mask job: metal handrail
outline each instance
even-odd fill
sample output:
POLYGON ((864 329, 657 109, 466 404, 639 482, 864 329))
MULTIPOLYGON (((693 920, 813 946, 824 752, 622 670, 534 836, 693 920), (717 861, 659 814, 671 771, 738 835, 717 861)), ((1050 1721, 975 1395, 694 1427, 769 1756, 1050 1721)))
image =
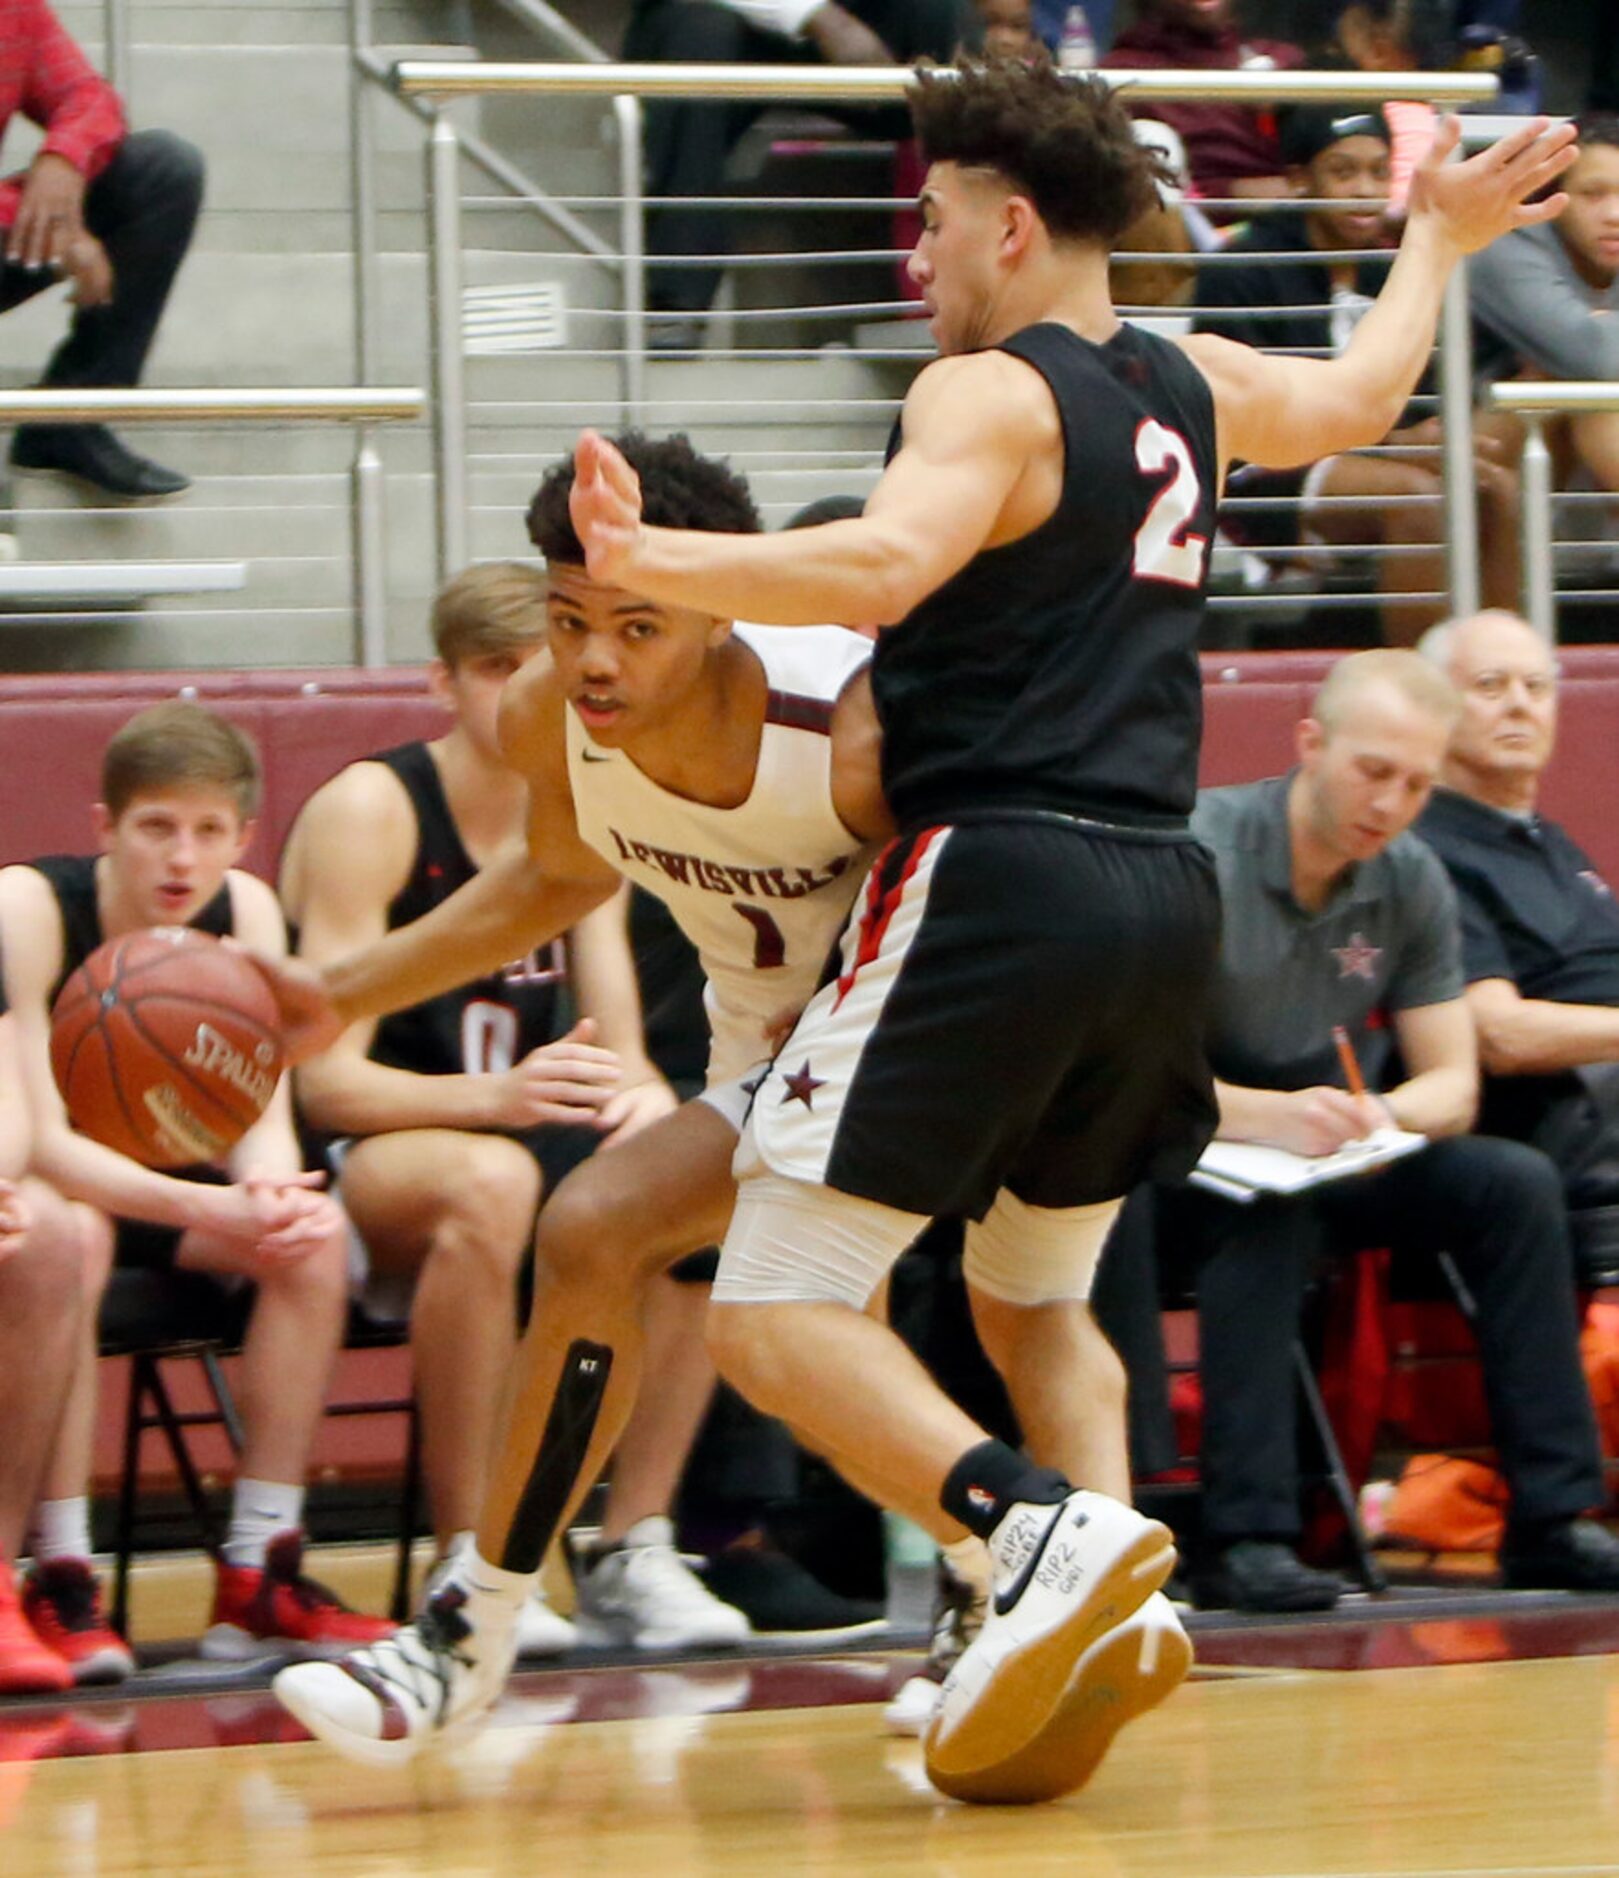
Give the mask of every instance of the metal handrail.
POLYGON ((371 426, 417 420, 426 412, 426 395, 416 388, 254 388, 248 389, 40 388, 0 391, 0 425, 34 422, 83 423, 114 421, 120 424, 217 422, 346 423, 355 427, 356 448, 351 473, 353 499, 351 515, 355 619, 355 656, 358 663, 374 667, 386 664, 385 491, 382 465, 371 438, 371 426))
POLYGON ((233 390, 142 388, 37 388, 0 390, 0 425, 35 422, 80 423, 115 421, 121 424, 229 420, 275 421, 284 423, 327 422, 370 424, 419 420, 427 410, 425 394, 419 389, 282 388, 233 390))
POLYGON ((1526 431, 1520 469, 1520 491, 1525 611, 1529 621, 1550 641, 1557 637, 1552 501, 1552 464, 1544 433, 1546 419, 1595 412, 1619 412, 1619 385, 1611 381, 1506 382, 1490 387, 1489 399, 1495 409, 1524 419, 1526 431))
MULTIPOLYGON (((393 66, 393 84, 400 93, 447 97, 546 93, 579 96, 690 97, 797 102, 902 99, 919 82, 912 68, 645 63, 582 66, 541 62, 455 62, 404 59, 393 66)), ((1497 82, 1490 74, 1416 73, 1403 76, 1353 72, 1257 71, 1226 72, 1154 70, 1149 73, 1109 68, 1094 74, 1117 88, 1129 88, 1134 99, 1155 101, 1352 102, 1420 102, 1455 105, 1486 102, 1497 95, 1497 82)))

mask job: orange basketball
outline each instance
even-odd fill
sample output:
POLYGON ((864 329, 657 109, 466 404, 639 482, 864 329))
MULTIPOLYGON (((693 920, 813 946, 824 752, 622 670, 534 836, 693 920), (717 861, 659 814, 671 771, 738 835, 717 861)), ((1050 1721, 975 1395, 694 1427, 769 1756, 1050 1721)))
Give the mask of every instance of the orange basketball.
POLYGON ((52 1067, 73 1125, 82 1133, 152 1167, 170 1167, 219 1161, 260 1117, 275 1089, 283 1064, 276 1005, 265 981, 250 961, 210 936, 181 926, 139 932, 103 943, 67 980, 52 1010, 52 1067))

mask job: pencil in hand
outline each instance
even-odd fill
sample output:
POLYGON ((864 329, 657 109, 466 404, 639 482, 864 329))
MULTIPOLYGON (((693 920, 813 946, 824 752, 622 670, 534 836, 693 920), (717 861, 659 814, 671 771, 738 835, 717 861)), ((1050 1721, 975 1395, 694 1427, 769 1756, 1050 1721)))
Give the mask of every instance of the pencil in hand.
POLYGON ((1360 1098, 1367 1096, 1367 1088, 1347 1029, 1342 1025, 1333 1025, 1332 1036, 1344 1074, 1348 1091, 1353 1097, 1360 1098))

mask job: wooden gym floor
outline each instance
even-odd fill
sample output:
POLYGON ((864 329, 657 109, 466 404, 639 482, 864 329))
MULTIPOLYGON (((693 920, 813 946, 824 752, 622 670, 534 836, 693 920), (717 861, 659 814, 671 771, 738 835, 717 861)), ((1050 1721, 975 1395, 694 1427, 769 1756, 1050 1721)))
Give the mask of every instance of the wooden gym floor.
POLYGON ((0 1876, 120 1874, 651 1874, 665 1878, 775 1873, 926 1874, 1077 1873, 1107 1878, 1576 1878, 1619 1870, 1619 1601, 1453 1590, 1357 1602, 1327 1621, 1194 1620, 1200 1668, 1168 1705, 1126 1730, 1088 1790, 1057 1806, 1013 1811, 964 1808, 937 1798, 923 1780, 918 1746, 883 1736, 879 1705, 915 1659, 881 1651, 523 1673, 487 1729, 402 1771, 357 1770, 303 1739, 256 1679, 168 1667, 96 1700, 0 1703, 0 1876))

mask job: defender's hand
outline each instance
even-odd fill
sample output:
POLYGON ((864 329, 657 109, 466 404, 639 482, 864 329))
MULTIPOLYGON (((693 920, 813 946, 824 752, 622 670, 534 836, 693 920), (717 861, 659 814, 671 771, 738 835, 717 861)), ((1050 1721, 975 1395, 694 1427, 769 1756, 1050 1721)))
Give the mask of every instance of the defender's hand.
POLYGON ((575 450, 575 477, 570 496, 570 515, 586 557, 587 571, 592 580, 615 586, 629 585, 627 578, 641 534, 642 501, 638 476, 617 448, 597 433, 587 430, 581 436, 575 450))
POLYGON ((1555 179, 1575 161, 1577 132, 1571 123, 1553 127, 1545 117, 1530 119, 1524 127, 1460 163, 1446 163, 1462 135, 1459 120, 1452 114, 1444 117, 1427 153, 1412 176, 1407 227, 1430 222, 1459 255, 1477 252, 1512 230, 1552 220, 1566 207, 1568 198, 1560 192, 1532 204, 1526 200, 1555 179))
POLYGON ((289 1067, 318 1056, 335 1043, 346 1027, 320 971, 308 962, 293 958, 275 958, 237 945, 264 978, 276 1002, 285 1059, 289 1067))

